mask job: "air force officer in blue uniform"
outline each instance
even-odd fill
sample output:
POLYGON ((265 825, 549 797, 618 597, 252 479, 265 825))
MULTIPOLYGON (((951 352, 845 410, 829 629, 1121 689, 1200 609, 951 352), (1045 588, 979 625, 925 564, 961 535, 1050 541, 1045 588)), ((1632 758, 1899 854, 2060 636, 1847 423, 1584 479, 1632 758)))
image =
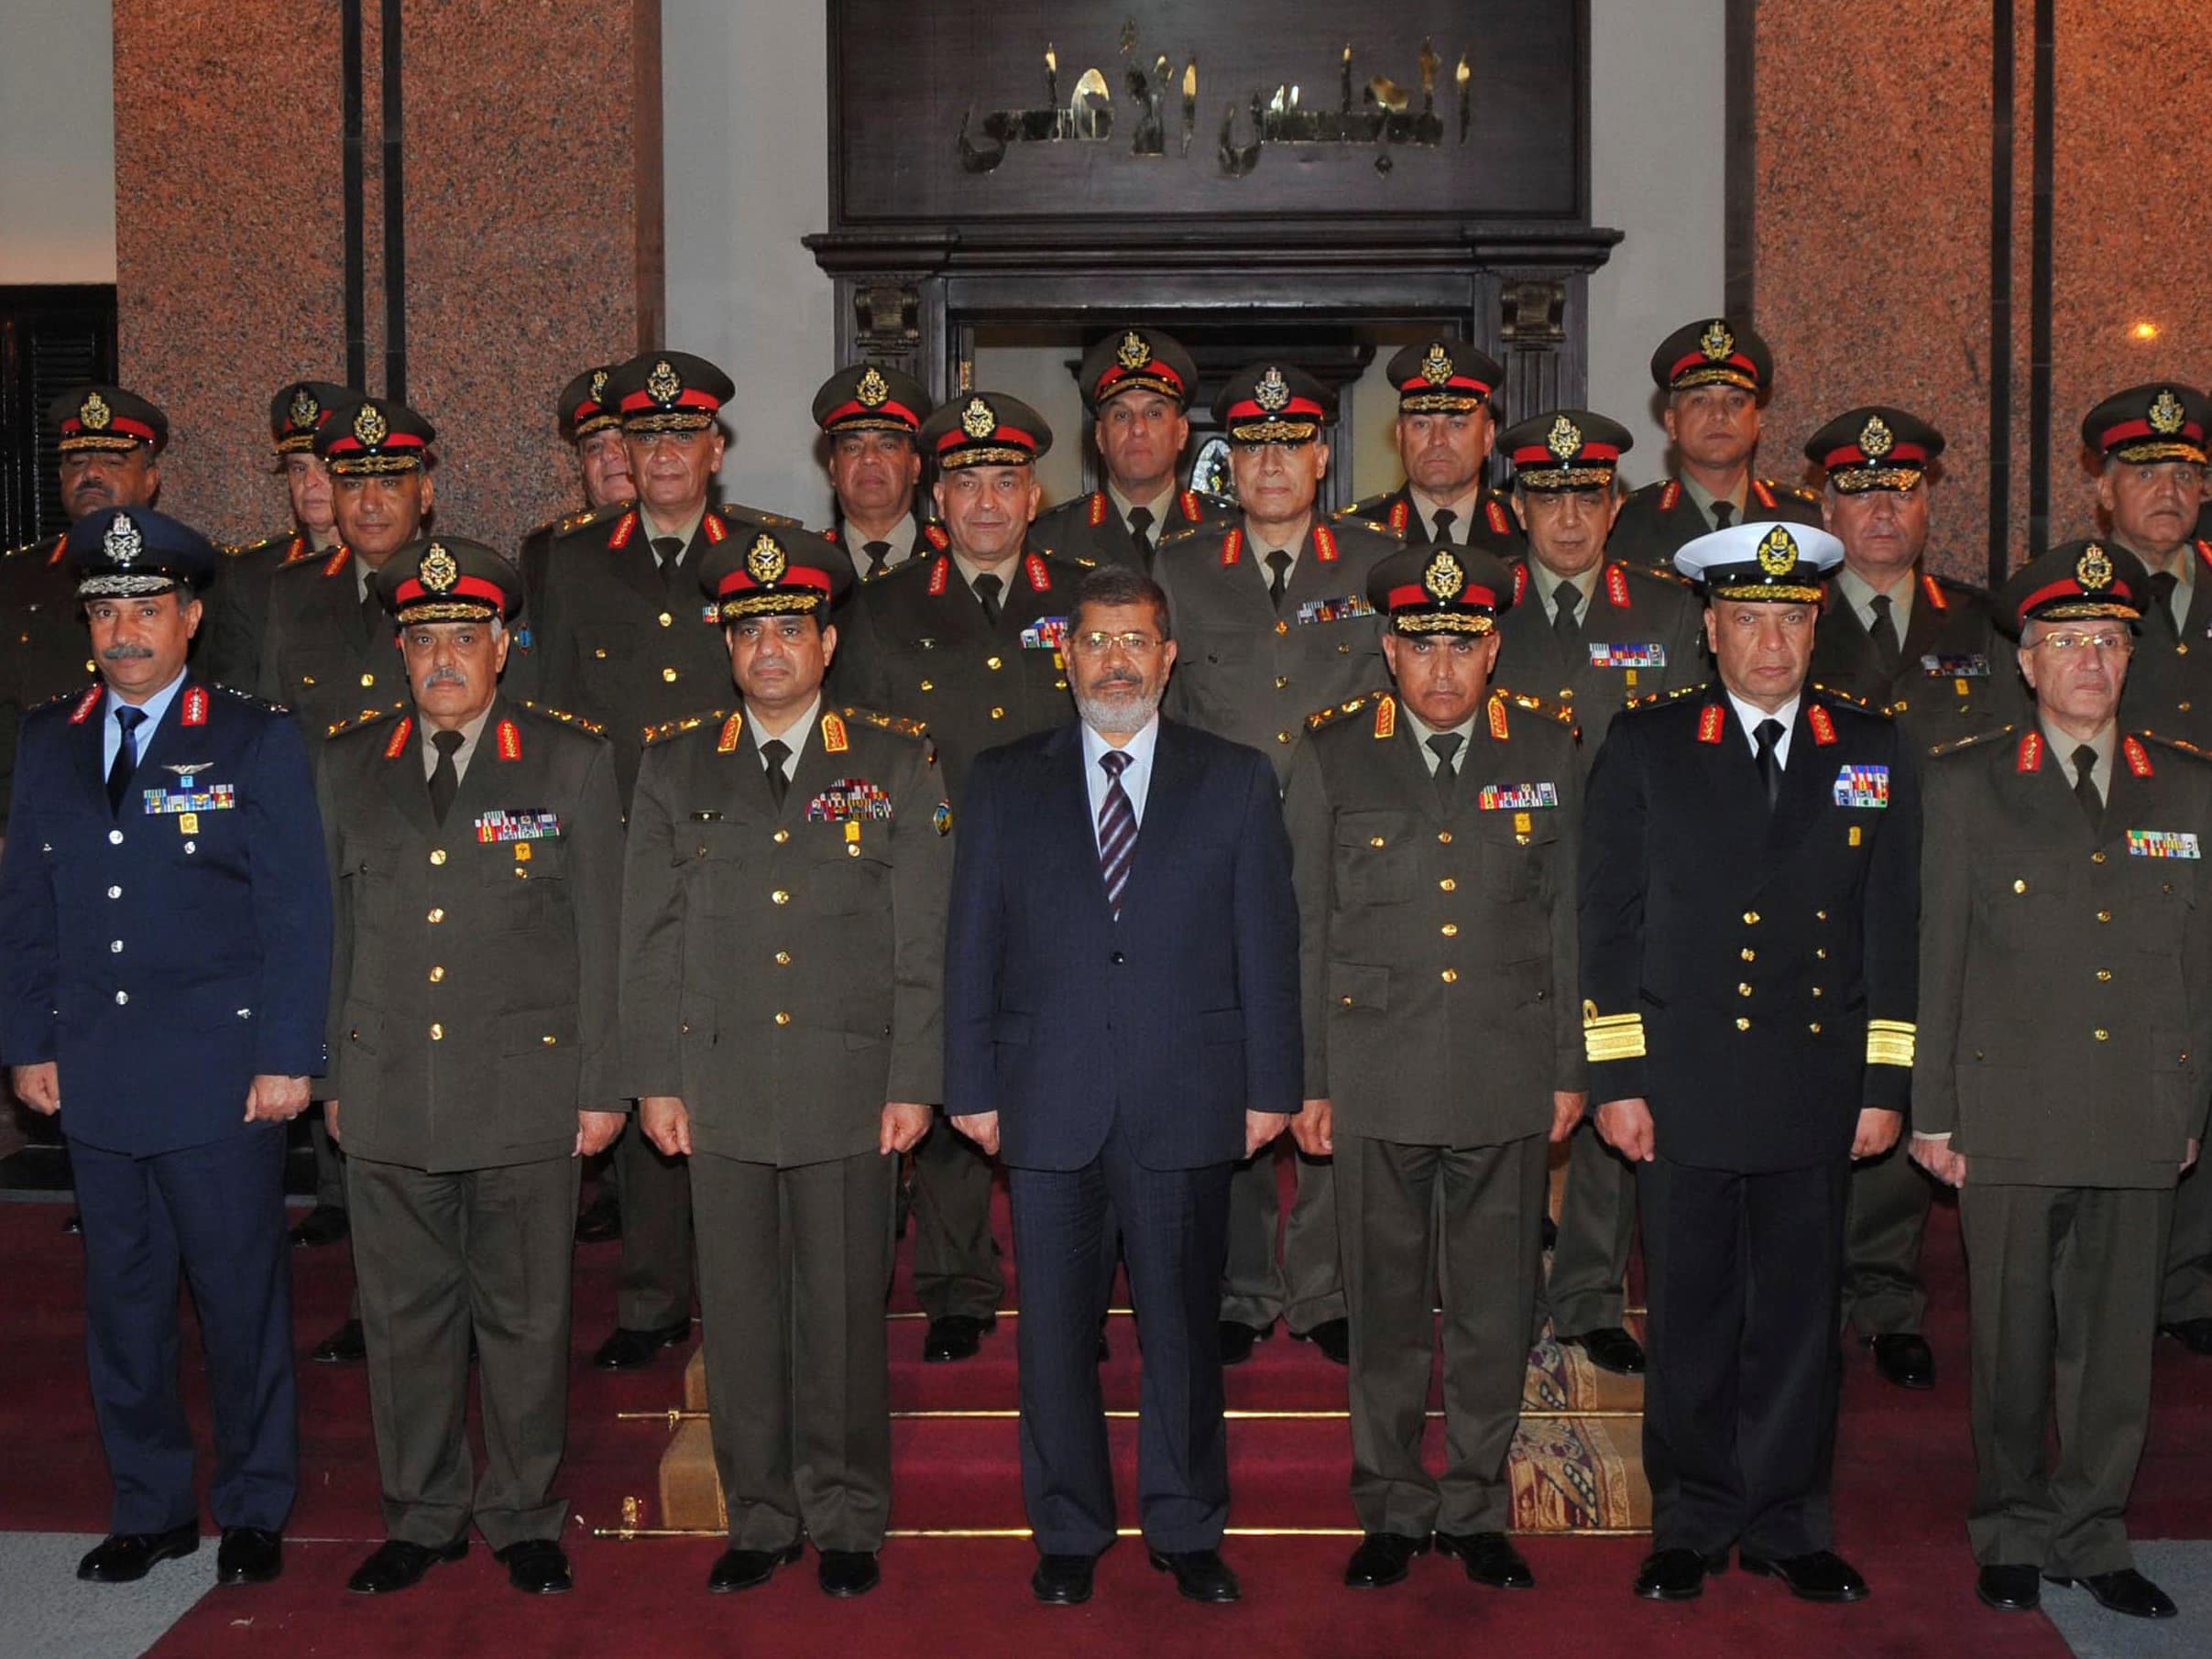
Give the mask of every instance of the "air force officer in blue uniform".
POLYGON ((307 1108, 310 1075, 322 1070, 332 922, 317 811, 303 740, 281 710, 205 684, 185 668, 216 556, 204 537, 148 508, 118 507, 77 521, 66 540, 102 681, 26 715, 0 880, 0 1048, 20 1098, 61 1121, 84 1225, 88 1375, 114 1488, 110 1536, 81 1562, 79 1577, 118 1583, 199 1546, 193 1449, 177 1377, 179 1269, 189 1277, 202 1327, 214 1418, 214 1517, 223 1531, 218 1576, 225 1582, 265 1582, 281 1570, 280 1533, 297 1487, 297 1441, 281 1172, 285 1121, 307 1108))

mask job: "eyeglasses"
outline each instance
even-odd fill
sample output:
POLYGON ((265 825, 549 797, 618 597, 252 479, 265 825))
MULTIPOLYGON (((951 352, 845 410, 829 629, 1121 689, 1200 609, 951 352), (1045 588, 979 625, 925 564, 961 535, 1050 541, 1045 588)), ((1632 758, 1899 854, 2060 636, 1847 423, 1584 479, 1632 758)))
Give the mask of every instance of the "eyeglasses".
POLYGON ((1144 656, 1158 649, 1165 642, 1139 630, 1111 633, 1101 630, 1091 630, 1071 636, 1071 643, 1085 655, 1099 656, 1116 646, 1131 656, 1144 656))
POLYGON ((2102 633, 2094 635, 2076 632, 2061 632, 2045 635, 2037 640, 2034 649, 2047 648, 2062 654, 2090 649, 2102 656, 2131 654, 2135 647, 2134 639, 2126 634, 2102 633))

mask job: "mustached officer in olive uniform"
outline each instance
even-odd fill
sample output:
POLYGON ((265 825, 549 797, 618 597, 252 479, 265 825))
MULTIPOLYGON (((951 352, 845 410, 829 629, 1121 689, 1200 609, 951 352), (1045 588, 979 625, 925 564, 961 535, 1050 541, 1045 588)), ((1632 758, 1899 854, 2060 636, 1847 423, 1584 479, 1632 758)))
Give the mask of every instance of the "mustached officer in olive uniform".
POLYGON ((817 390, 811 411, 826 440, 827 474, 836 504, 836 518, 827 537, 845 552, 862 580, 949 545, 946 529, 928 516, 918 488, 921 471, 919 433, 935 405, 921 384, 896 369, 866 364, 841 369, 817 390))
POLYGON ((1648 1599, 1692 1599, 1737 1544, 1747 1571, 1781 1577, 1799 1598, 1843 1602, 1865 1596, 1865 1580, 1830 1548, 1828 1468, 1834 1414, 1845 1207, 1851 1159, 1887 1150, 1900 1131, 1911 1063, 1920 821, 1912 752, 1892 721, 1806 682, 1824 573, 1841 562, 1842 548, 1826 531, 1757 520, 1696 540, 1677 554, 1678 569, 1703 584, 1718 686, 1686 691, 1616 718, 1591 771, 1582 851, 1581 955, 1587 1053, 1600 1133, 1636 1165, 1648 1301, 1644 1449, 1654 1497, 1654 1546, 1633 1587, 1648 1599))
POLYGON ((622 831, 609 743, 568 717, 510 700, 498 689, 509 624, 523 607, 521 576, 498 551, 476 542, 437 537, 400 550, 378 573, 377 591, 395 626, 412 698, 410 712, 374 717, 334 734, 323 752, 319 790, 338 912, 325 1116, 344 1145, 388 1541, 357 1567, 348 1588, 369 1594, 400 1590, 464 1552, 472 1523, 524 1591, 566 1590, 570 1574, 559 1540, 566 1506, 550 1489, 564 1451, 576 1159, 606 1145, 623 1123, 615 1005, 622 831), (464 1425, 472 1342, 478 1357, 487 1470, 475 1479, 464 1425))
POLYGON ((1819 525, 1819 501, 1808 491, 1753 475, 1751 467, 1760 433, 1760 408, 1773 387, 1773 361, 1766 343, 1750 329, 1718 316, 1687 323, 1663 340, 1649 361, 1653 381, 1667 400, 1662 419, 1672 447, 1675 470, 1670 476, 1634 492, 1614 527, 1613 555, 1626 562, 1665 568, 1674 551, 1697 536, 1751 519, 1819 525))
POLYGON ((1958 1191, 1969 1276, 1976 1488, 1969 1523, 1983 1602, 2010 1611, 2034 1608, 2042 1578, 2083 1587, 2108 1609, 2141 1617, 2173 1617, 2174 1603, 2135 1569, 2122 1518, 2148 1424, 2160 1281, 2177 1174, 2197 1159, 2212 1086, 2212 933, 2203 924, 2205 847, 2212 843, 2212 764, 2196 748, 2122 728, 2130 644, 2151 590, 2142 566, 2121 548, 2077 540, 2033 559, 2007 583, 1998 600, 2036 703, 2025 724, 1940 750, 1928 768, 1919 1049, 1913 1086, 1914 1157, 1958 1191), (2046 1451, 2055 1416, 2057 1460, 2046 1451))
POLYGON ((1501 500, 1487 487, 1484 472, 1495 438, 1499 410, 1495 400, 1505 372, 1496 361, 1462 340, 1440 336, 1398 350, 1385 368, 1399 398, 1393 436, 1406 480, 1397 489, 1357 502, 1337 517, 1384 524, 1412 544, 1477 547, 1508 559, 1523 551, 1520 531, 1501 500))
POLYGON ((629 831, 621 994, 627 1051, 638 1071, 644 1127, 662 1149, 691 1159, 697 1219, 708 1397, 730 1544, 709 1576, 709 1589, 732 1592, 764 1583, 812 1537, 823 1591, 846 1598, 872 1589, 888 1514, 891 1446, 883 1303, 889 1282, 897 1156, 926 1133, 943 1083, 942 989, 953 817, 929 744, 914 723, 865 710, 826 707, 821 681, 838 641, 829 608, 852 580, 845 556, 813 534, 783 539, 764 529, 710 553, 701 575, 720 616, 740 706, 657 727, 644 758, 629 831))
MULTIPOLYGON (((1231 377, 1214 401, 1214 413, 1227 434, 1242 514, 1231 526, 1187 530, 1161 544, 1154 573, 1169 596, 1179 652, 1163 704, 1165 715, 1268 753, 1282 779, 1307 713, 1379 688, 1387 677, 1366 588, 1373 568, 1402 545, 1386 529, 1352 519, 1319 520, 1315 502, 1331 454, 1322 431, 1336 417, 1336 399, 1315 377, 1290 364, 1269 361, 1250 365, 1231 377)), ((1298 1195, 1278 1261, 1276 1152, 1269 1146, 1241 1166, 1232 1182, 1228 1264, 1221 1312, 1222 1362, 1241 1363, 1283 1316, 1294 1338, 1312 1341, 1339 1364, 1347 1359, 1348 1341, 1328 1162, 1299 1158, 1298 1195)))
MULTIPOLYGON (((1514 606, 1499 621, 1498 678, 1557 701, 1586 724, 1579 760, 1584 774, 1615 716, 1629 699, 1697 682, 1704 671, 1699 606, 1681 577, 1608 559, 1608 537, 1621 507, 1615 486, 1619 459, 1634 440, 1620 424, 1588 410, 1560 409, 1519 422, 1501 435, 1500 444, 1514 469, 1511 508, 1527 538, 1527 556, 1512 566, 1514 606)), ((1559 1339, 1582 1347, 1597 1367, 1622 1374, 1640 1374, 1646 1357, 1625 1323, 1625 1282, 1635 1222, 1634 1181, 1627 1164, 1585 1125, 1571 1141, 1549 1278, 1539 1296, 1559 1339)))
MULTIPOLYGON (((1083 566, 1036 545, 1032 521, 1040 495, 1034 462, 1049 450, 1053 435, 1038 411, 1005 394, 970 391, 937 409, 922 429, 920 443, 940 470, 934 494, 949 540, 946 551, 907 562, 860 585, 841 620, 834 683, 840 698, 895 713, 925 726, 936 744, 951 801, 958 808, 973 759, 982 749, 1065 724, 1071 711, 1064 654, 1068 595, 1083 566)), ((994 1328, 1004 1283, 991 1228, 991 1165, 981 1150, 940 1120, 919 1147, 914 1166, 915 1293, 929 1319, 924 1357, 937 1363, 963 1360, 978 1353, 983 1334, 994 1328)))
POLYGON ((1161 538, 1194 527, 1231 522, 1235 505, 1193 489, 1177 489, 1177 473, 1189 433, 1187 411, 1197 387, 1199 370, 1182 344, 1162 330, 1131 325, 1111 331, 1092 344, 1079 367, 1079 377, 1105 475, 1103 487, 1063 503, 1038 518, 1035 535, 1060 553, 1149 572, 1161 538))
POLYGON ((1333 1157, 1349 1324, 1354 1503, 1365 1536, 1345 1571, 1347 1584, 1370 1588, 1397 1582, 1433 1539, 1480 1583, 1526 1588, 1534 1577, 1506 1535, 1512 1499, 1506 1466, 1519 1419, 1540 1248, 1549 1143, 1563 1140, 1582 1116, 1584 1064, 1577 1008, 1575 853, 1581 820, 1580 765, 1571 716, 1492 685, 1496 617, 1512 604, 1512 573, 1483 551, 1413 547, 1380 562, 1370 576, 1369 600, 1389 619, 1383 644, 1396 689, 1316 714, 1294 757, 1285 803, 1300 911, 1306 1100, 1292 1130, 1307 1153, 1333 1157), (1436 1342, 1430 1269, 1441 1292, 1447 1468, 1440 1480, 1424 1467, 1422 1446, 1436 1342))

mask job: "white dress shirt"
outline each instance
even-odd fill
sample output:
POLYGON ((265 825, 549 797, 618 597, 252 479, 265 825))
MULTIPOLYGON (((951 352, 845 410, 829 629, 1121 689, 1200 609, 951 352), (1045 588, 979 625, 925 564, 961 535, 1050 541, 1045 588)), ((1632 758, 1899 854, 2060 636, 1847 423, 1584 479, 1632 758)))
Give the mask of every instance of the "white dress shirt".
POLYGON ((1758 748, 1756 731, 1758 725, 1768 719, 1780 721, 1782 732, 1774 748, 1778 768, 1787 769, 1795 718, 1801 700, 1801 693, 1770 715, 1747 703, 1730 692, 1727 697, 1741 726, 1747 741, 1756 759, 1758 748))

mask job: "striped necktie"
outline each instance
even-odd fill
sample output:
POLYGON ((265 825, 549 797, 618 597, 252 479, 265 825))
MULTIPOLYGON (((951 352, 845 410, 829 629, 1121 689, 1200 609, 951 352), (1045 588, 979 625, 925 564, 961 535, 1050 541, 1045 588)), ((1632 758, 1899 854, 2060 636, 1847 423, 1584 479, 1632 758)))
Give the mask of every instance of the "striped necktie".
POLYGON ((1109 777, 1108 790, 1099 811, 1097 828, 1102 878, 1110 908, 1117 922, 1133 862, 1138 826, 1133 805, 1120 780, 1122 772, 1130 764, 1130 756, 1122 750, 1110 750, 1099 758, 1109 777))

